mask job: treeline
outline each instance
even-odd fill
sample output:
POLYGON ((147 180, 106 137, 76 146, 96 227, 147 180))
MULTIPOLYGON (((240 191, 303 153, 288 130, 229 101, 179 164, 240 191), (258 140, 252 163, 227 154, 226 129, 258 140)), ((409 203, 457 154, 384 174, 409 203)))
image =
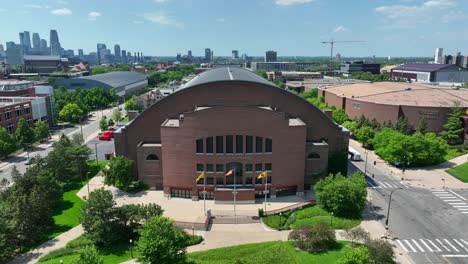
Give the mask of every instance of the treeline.
POLYGON ((0 193, 0 263, 3 263, 16 254, 45 240, 54 226, 53 212, 61 204, 64 190, 71 189, 78 179, 83 179, 88 171, 87 161, 91 152, 88 147, 79 143, 79 138, 71 140, 63 135, 58 142, 53 144, 53 150, 44 158, 37 156, 32 166, 22 175, 13 167, 11 176, 15 184, 0 193))
POLYGON ((323 110, 327 109, 332 110, 332 117, 335 122, 339 124, 343 124, 345 121, 349 120, 348 116, 344 110, 342 109, 338 109, 334 106, 331 106, 325 103, 325 98, 322 96, 318 96, 318 90, 319 89, 315 88, 307 92, 302 93, 301 96, 314 105, 320 109, 323 110))
POLYGON ((90 111, 106 108, 117 101, 118 97, 114 89, 108 90, 101 88, 95 87, 91 89, 78 89, 73 92, 68 91, 63 87, 55 90, 55 107, 61 121, 70 122, 77 122, 81 118, 86 117, 90 111))
POLYGON ((401 81, 406 81, 406 79, 397 78, 393 78, 388 74, 373 74, 369 72, 357 72, 351 74, 351 78, 354 79, 365 80, 373 82, 392 81, 403 82, 401 81))
POLYGON ((148 76, 148 85, 152 87, 157 86, 163 83, 166 83, 172 81, 181 81, 184 77, 193 73, 195 69, 193 65, 178 65, 175 71, 157 72, 154 73, 148 76))
POLYGON ((27 122, 23 118, 19 118, 16 130, 14 134, 9 134, 5 128, 0 128, 0 158, 5 158, 12 153, 22 147, 28 147, 34 142, 38 140, 46 140, 49 136, 49 130, 48 126, 44 121, 40 120, 36 121, 34 128, 31 128, 27 122))
POLYGON ((120 66, 104 67, 93 67, 91 71, 91 74, 94 75, 107 73, 117 71, 129 71, 131 70, 131 66, 129 65, 118 65, 120 66))

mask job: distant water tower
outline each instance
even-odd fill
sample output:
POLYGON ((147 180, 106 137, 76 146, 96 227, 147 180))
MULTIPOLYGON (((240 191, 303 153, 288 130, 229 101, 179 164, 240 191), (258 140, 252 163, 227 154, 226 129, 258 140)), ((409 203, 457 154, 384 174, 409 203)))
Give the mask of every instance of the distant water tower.
POLYGON ((443 63, 443 48, 436 48, 434 58, 434 63, 440 64, 443 63))

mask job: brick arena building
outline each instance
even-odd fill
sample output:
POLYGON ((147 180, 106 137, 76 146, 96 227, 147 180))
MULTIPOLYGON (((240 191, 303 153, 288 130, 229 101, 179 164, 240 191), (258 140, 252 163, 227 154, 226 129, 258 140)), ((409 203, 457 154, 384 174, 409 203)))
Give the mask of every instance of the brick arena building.
POLYGON ((117 155, 123 155, 135 161, 139 179, 154 188, 163 189, 166 196, 197 199, 202 196, 203 185, 194 181, 201 172, 205 172, 207 198, 213 198, 218 201, 229 201, 233 199, 232 189, 234 185, 234 176, 226 177, 224 173, 235 168, 237 200, 247 203, 254 202, 257 195, 261 195, 264 188, 262 181, 255 178, 263 171, 268 171, 268 187, 272 198, 284 195, 303 195, 305 190, 310 189, 317 177, 326 173, 330 155, 338 151, 347 150, 349 133, 331 120, 329 113, 325 113, 297 95, 280 88, 251 72, 237 68, 217 68, 198 75, 180 89, 149 107, 126 126, 115 132, 115 147, 117 155))

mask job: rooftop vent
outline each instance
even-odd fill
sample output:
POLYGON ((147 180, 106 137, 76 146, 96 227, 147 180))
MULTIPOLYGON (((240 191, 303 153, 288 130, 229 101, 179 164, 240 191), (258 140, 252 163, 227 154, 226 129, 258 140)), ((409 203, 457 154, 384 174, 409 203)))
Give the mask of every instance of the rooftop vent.
POLYGON ((406 87, 405 90, 408 91, 412 90, 412 88, 410 87, 406 87))

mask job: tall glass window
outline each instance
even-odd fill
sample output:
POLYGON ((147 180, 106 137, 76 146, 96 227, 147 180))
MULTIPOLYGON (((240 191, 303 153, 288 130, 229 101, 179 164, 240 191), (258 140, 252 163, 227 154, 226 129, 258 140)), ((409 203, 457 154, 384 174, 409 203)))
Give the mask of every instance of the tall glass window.
POLYGON ((272 139, 270 138, 266 138, 265 143, 265 152, 270 153, 272 153, 272 139))
POLYGON ((233 153, 233 136, 231 135, 227 135, 226 138, 226 153, 233 153))
POLYGON ((263 151, 263 138, 261 137, 256 137, 256 153, 262 153, 263 151))
POLYGON ((241 135, 236 135, 236 153, 243 153, 243 136, 241 135))
POLYGON ((196 142, 196 153, 203 153, 203 139, 197 139, 196 142))
POLYGON ((245 171, 248 172, 252 172, 253 170, 253 165, 251 164, 246 164, 245 167, 245 171))
POLYGON ((207 138, 206 139, 206 153, 213 153, 213 137, 209 137, 207 138))
POLYGON ((216 172, 219 172, 217 173, 222 172, 220 173, 224 172, 224 164, 216 164, 216 172))
POLYGON ((224 153, 224 145, 223 147, 224 143, 223 136, 216 136, 216 153, 220 154, 223 153, 224 153))
POLYGON ((204 170, 204 165, 202 164, 197 164, 196 166, 197 172, 203 172, 204 170))
POLYGON ((253 136, 246 136, 246 153, 252 153, 253 151, 253 136))
POLYGON ((214 172, 214 169, 213 164, 206 164, 206 171, 209 172, 214 172))

